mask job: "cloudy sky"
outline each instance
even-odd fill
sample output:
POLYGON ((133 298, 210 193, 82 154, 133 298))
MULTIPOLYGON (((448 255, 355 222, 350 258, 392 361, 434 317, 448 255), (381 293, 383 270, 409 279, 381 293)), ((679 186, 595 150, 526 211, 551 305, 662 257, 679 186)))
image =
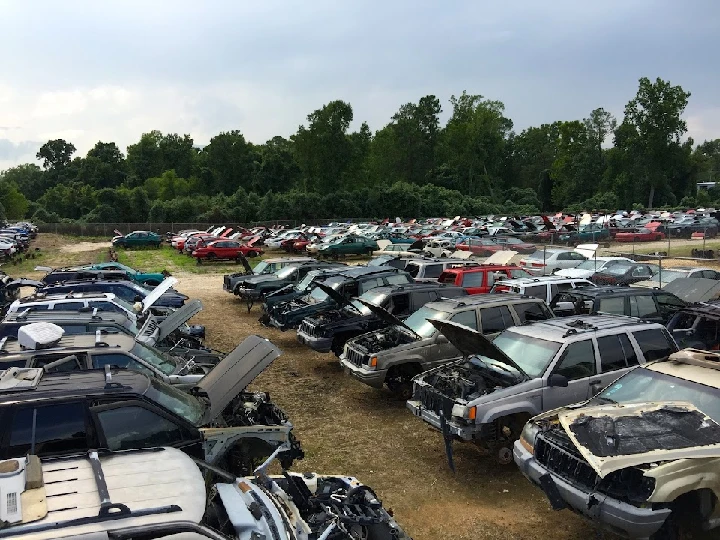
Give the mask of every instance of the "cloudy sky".
POLYGON ((375 131, 383 126, 400 105, 431 93, 441 98, 446 118, 449 97, 464 90, 503 101, 516 130, 556 120, 581 118, 600 105, 620 117, 625 103, 634 96, 640 76, 665 78, 693 93, 686 113, 690 134, 696 141, 720 137, 720 3, 715 0, 605 0, 601 2, 516 0, 511 2, 397 0, 341 2, 326 0, 206 0, 106 1, 0 0, 2 62, 0 66, 0 169, 33 159, 38 147, 50 138, 66 138, 83 154, 99 140, 116 142, 123 150, 147 131, 190 133, 200 145, 222 130, 239 129, 253 142, 260 143, 277 134, 289 136, 311 111, 336 98, 351 102, 357 124, 365 119, 375 131))

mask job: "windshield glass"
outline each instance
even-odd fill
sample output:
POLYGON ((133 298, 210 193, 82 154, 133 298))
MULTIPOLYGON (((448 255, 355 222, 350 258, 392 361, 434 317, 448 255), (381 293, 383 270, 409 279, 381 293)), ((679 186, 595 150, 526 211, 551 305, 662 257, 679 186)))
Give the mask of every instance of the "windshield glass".
POLYGON ((293 265, 289 265, 275 272, 275 276, 280 279, 287 279, 295 272, 296 268, 297 267, 293 265))
POLYGON ((576 269, 587 270, 591 270, 593 271, 597 269, 603 269, 604 265, 608 265, 611 263, 604 261, 597 261, 590 259, 587 260, 582 262, 582 263, 575 267, 576 269))
MULTIPOLYGON (((383 293, 379 293, 372 290, 361 295, 359 298, 368 303, 372 304, 376 306, 381 307, 388 297, 388 295, 383 293)), ((371 311, 365 306, 356 300, 354 300, 350 303, 364 316, 367 316, 371 314, 371 311)))
POLYGON ((717 422, 720 422, 720 389, 715 388, 658 372, 651 369, 641 368, 636 368, 619 379, 598 395, 596 399, 622 403, 635 403, 672 400, 689 402, 717 422))
MULTIPOLYGON (((671 270, 663 270, 661 276, 663 283, 667 283, 679 278, 685 278, 688 276, 688 272, 675 271, 671 270)), ((655 275, 652 279, 659 281, 660 275, 655 275)))
POLYGON ((426 306, 415 312, 405 320, 405 324, 416 333, 423 338, 431 337, 438 330, 427 320, 447 320, 451 314, 447 312, 439 311, 426 306))
POLYGON ((168 359, 164 358, 154 351, 140 343, 136 343, 131 350, 131 353, 144 360, 156 368, 164 374, 169 375, 173 373, 177 366, 176 363, 168 359))
POLYGON ((146 396, 151 400, 165 408, 184 418, 195 426, 199 426, 203 416, 204 410, 203 404, 191 395, 159 380, 152 378, 150 380, 151 387, 147 389, 146 396))
POLYGON ((312 283, 313 279, 317 277, 319 273, 317 272, 309 272, 302 280, 297 286, 297 290, 303 292, 309 289, 310 284, 312 283))
POLYGON ((605 274, 606 273, 617 275, 622 275, 626 273, 631 267, 630 265, 622 264, 614 265, 604 269, 605 274))
POLYGON ((253 272, 253 273, 257 275, 262 274, 266 267, 270 264, 265 261, 261 261, 254 267, 253 272))
POLYGON ((518 365, 524 372, 532 378, 536 378, 542 375, 561 347, 561 343, 528 336, 508 330, 497 336, 493 342, 496 346, 518 365))

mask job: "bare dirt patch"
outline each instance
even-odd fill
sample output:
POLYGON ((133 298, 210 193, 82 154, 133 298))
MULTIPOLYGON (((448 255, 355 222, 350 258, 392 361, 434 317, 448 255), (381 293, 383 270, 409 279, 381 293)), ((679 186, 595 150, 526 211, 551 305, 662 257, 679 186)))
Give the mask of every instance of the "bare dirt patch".
POLYGON ((59 249, 63 252, 68 253, 78 253, 91 252, 111 248, 112 246, 111 242, 79 242, 71 244, 64 245, 59 249))

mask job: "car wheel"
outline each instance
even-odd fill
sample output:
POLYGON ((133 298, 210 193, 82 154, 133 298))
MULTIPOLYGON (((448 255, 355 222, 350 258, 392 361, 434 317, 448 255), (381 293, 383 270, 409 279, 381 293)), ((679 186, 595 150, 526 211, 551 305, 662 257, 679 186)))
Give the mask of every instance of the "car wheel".
POLYGON ((339 258, 339 254, 337 252, 333 252, 331 256, 332 260, 333 260, 337 261, 339 258))
POLYGON ((207 259, 211 261, 216 259, 216 254, 211 252, 212 253, 208 253, 206 257, 207 257, 207 259))
POLYGON ((374 250, 371 248, 366 248, 365 253, 366 255, 371 256, 374 250))
POLYGON ((257 255, 258 254, 254 251, 250 251, 247 253, 247 257, 252 258, 256 257, 257 255))
POLYGON ((412 396, 413 384, 411 379, 422 371, 419 365, 407 365, 396 366, 390 369, 385 381, 390 391, 399 399, 405 401, 409 400, 412 396))

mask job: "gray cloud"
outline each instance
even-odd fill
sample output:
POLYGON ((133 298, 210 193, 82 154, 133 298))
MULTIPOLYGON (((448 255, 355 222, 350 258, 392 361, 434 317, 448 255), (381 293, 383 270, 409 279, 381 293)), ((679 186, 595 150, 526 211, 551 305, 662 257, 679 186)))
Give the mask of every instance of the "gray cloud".
POLYGON ((43 143, 32 141, 24 141, 17 143, 11 141, 7 139, 0 139, 0 161, 12 162, 16 162, 19 160, 35 159, 35 155, 43 143))

